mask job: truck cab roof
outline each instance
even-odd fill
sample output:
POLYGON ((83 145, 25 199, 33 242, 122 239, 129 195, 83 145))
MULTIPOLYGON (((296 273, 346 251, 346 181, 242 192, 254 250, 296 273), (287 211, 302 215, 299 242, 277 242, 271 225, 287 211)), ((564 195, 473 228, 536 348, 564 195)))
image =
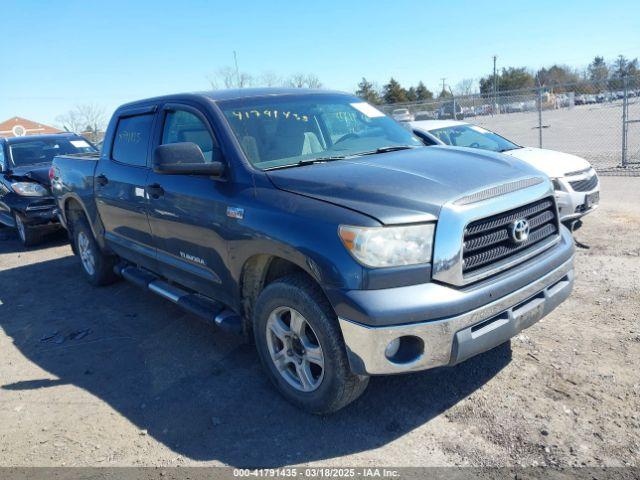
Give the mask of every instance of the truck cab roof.
POLYGON ((252 88, 234 89, 218 90, 195 92, 188 92, 177 94, 173 94, 155 97, 139 100, 122 105, 120 109, 157 102, 163 102, 188 99, 199 100, 205 99, 209 101, 217 102, 247 98, 252 98, 273 96, 302 95, 337 95, 354 96, 348 93, 337 91, 317 89, 293 88, 268 88, 252 88))

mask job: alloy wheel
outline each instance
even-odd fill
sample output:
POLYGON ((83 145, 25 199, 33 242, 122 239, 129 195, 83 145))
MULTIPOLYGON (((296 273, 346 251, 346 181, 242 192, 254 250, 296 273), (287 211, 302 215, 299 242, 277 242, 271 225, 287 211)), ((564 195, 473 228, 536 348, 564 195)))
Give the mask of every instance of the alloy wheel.
POLYGON ((20 216, 16 215, 15 216, 15 221, 17 230, 20 238, 23 243, 26 243, 26 228, 20 216))
POLYGON ((94 275, 95 271, 95 257, 91 245, 90 241, 87 235, 83 231, 79 231, 77 238, 77 245, 82 265, 86 272, 90 275, 94 275))
POLYGON ((320 386, 324 377, 324 355, 318 337, 304 316, 295 309, 288 307, 279 307, 272 312, 267 321, 267 345, 272 362, 282 377, 295 389, 304 392, 312 392, 320 386))

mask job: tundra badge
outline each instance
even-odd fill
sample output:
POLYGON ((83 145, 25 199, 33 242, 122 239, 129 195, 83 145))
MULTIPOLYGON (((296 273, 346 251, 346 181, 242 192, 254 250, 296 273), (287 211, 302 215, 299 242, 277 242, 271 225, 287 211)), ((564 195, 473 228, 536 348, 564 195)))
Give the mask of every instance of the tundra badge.
POLYGON ((235 207, 227 207, 226 214, 229 218, 239 219, 243 219, 244 215, 244 210, 243 208, 235 207))

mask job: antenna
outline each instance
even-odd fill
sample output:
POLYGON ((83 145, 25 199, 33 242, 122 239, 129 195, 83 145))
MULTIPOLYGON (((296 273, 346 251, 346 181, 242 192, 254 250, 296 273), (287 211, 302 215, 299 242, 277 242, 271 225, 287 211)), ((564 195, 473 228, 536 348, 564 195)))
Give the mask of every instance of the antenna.
POLYGON ((238 88, 242 88, 241 82, 240 81, 240 77, 238 64, 237 55, 236 51, 234 49, 233 54, 235 67, 236 75, 236 79, 238 88))

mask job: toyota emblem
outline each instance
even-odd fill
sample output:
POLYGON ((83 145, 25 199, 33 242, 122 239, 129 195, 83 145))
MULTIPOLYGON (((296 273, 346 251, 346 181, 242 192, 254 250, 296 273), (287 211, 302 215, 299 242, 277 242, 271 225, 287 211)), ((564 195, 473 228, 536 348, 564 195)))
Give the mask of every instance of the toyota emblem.
POLYGON ((520 219, 511 223, 510 228, 510 234, 512 239, 516 244, 520 244, 527 241, 529 236, 530 228, 529 222, 525 219, 520 219))

